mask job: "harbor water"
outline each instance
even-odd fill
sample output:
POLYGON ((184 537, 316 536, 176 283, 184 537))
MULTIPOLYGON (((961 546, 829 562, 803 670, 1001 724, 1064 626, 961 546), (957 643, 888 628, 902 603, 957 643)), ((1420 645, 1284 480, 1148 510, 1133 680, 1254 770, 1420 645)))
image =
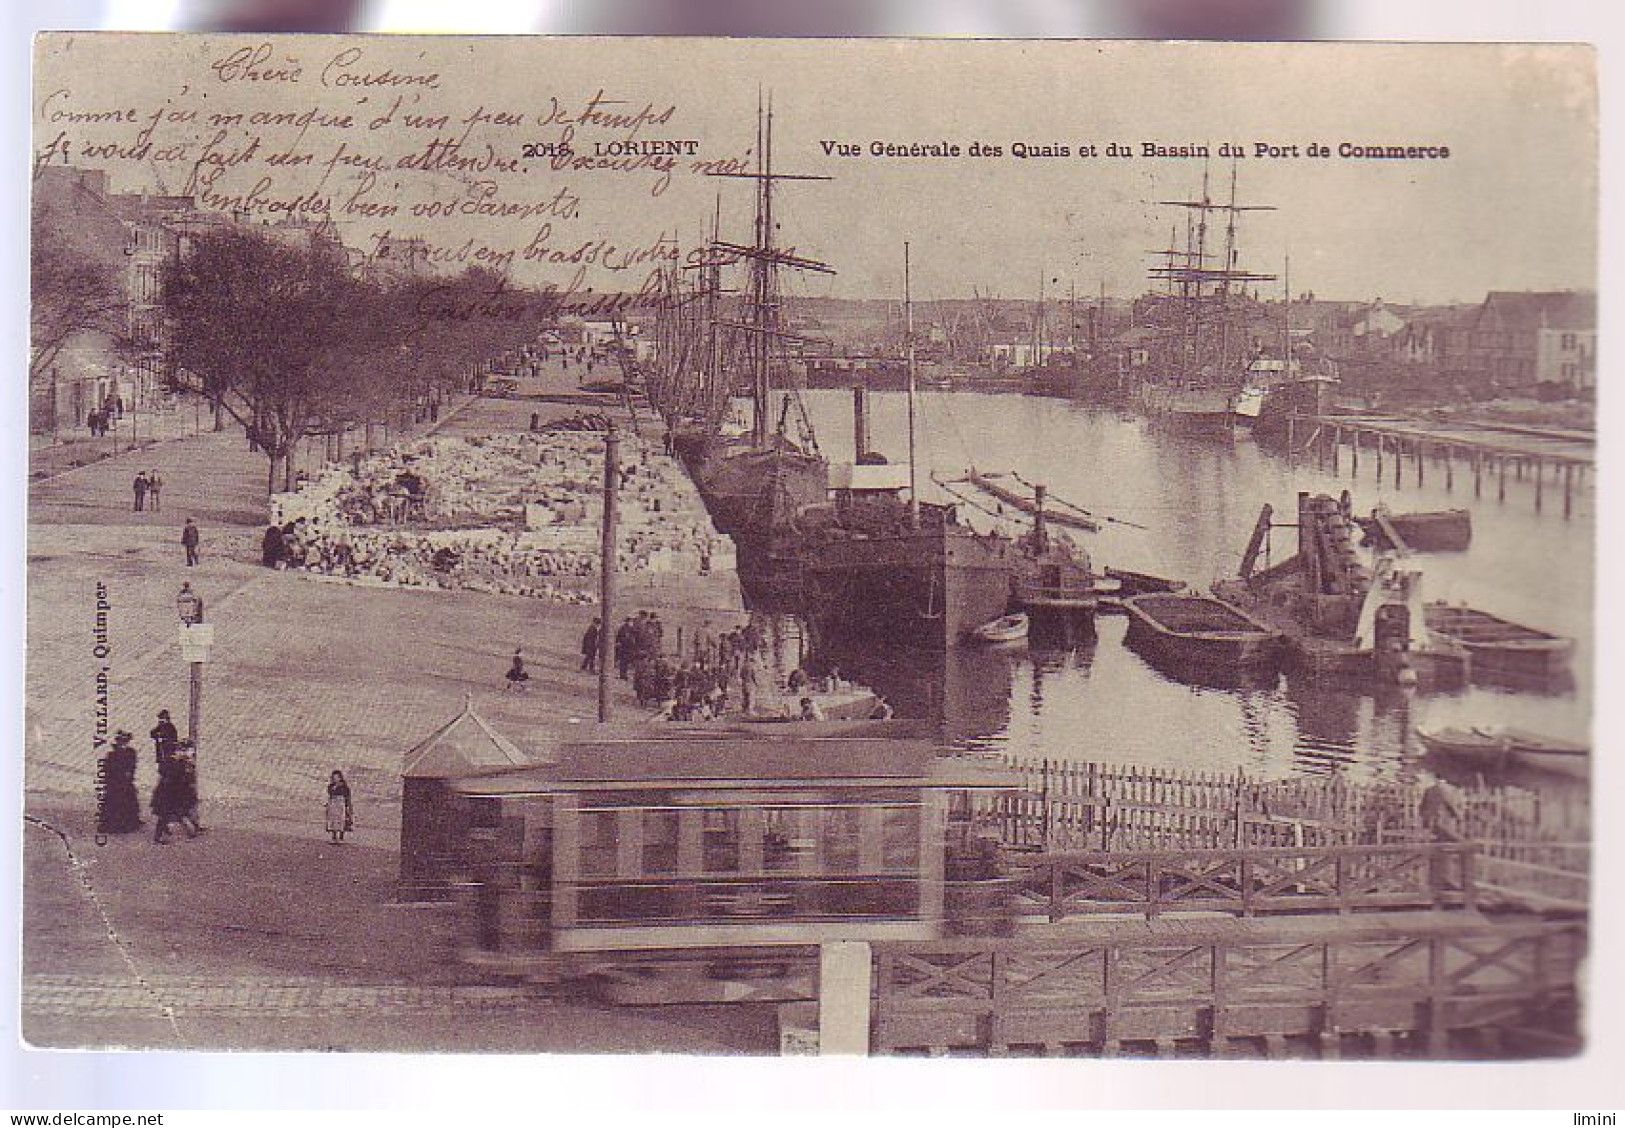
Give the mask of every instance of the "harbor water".
MULTIPOLYGON (((1449 491, 1443 467, 1428 463, 1421 487, 1409 456, 1396 487, 1391 453, 1379 482, 1373 453, 1364 450, 1356 478, 1345 448, 1340 473, 1261 448, 1243 430, 1231 439, 1170 434, 1135 416, 1044 397, 930 391, 917 397, 917 473, 923 499, 953 501, 931 478, 958 478, 968 469, 1015 473, 1106 520, 1098 533, 1066 531, 1100 569, 1108 566, 1184 580, 1196 591, 1234 574, 1262 504, 1272 505, 1277 523, 1295 523, 1297 493, 1351 493, 1357 515, 1383 502, 1396 511, 1471 509, 1474 539, 1468 552, 1416 554, 1405 566, 1422 570, 1425 599, 1456 601, 1576 640, 1572 683, 1516 691, 1476 685, 1450 693, 1352 689, 1282 677, 1251 684, 1195 684, 1164 675, 1123 644, 1125 618, 1101 614, 1092 637, 952 649, 943 669, 926 669, 909 653, 848 655, 843 670, 892 695, 901 712, 940 714, 952 739, 966 747, 1061 760, 1096 760, 1275 776, 1342 770, 1357 778, 1415 780, 1434 769, 1414 731, 1419 726, 1509 725, 1567 739, 1590 739, 1594 512, 1589 474, 1565 520, 1560 492, 1547 482, 1544 512, 1536 513, 1533 482, 1508 476, 1504 503, 1488 474, 1476 499, 1472 471, 1458 462, 1449 491)), ((834 462, 853 455, 851 394, 813 391, 804 396, 823 451, 834 462)), ((901 393, 871 395, 871 447, 895 462, 907 459, 907 404, 901 393)), ((960 513, 978 528, 1022 529, 970 487, 958 487, 966 499, 960 513)), ((1296 530, 1277 527, 1268 564, 1294 553, 1296 530)))

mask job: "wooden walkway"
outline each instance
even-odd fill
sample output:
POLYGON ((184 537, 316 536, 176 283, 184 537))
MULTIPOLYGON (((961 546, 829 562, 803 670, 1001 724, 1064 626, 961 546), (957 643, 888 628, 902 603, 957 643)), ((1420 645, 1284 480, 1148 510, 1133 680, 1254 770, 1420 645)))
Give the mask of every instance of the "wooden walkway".
POLYGON ((1063 925, 1034 936, 876 943, 872 1047, 874 1053, 1206 1056, 1493 1057, 1575 1051, 1576 970, 1585 953, 1585 932, 1578 924, 1496 925, 1468 913, 1418 913, 1349 918, 1305 917, 1225 922, 1167 921, 1063 925))

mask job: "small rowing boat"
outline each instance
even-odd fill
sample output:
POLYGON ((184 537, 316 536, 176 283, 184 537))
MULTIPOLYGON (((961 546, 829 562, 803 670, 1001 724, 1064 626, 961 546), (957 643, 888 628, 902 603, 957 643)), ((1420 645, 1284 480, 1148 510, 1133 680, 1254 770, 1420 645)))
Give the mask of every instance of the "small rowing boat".
POLYGON ((1467 730, 1453 728, 1417 729, 1417 735, 1429 752, 1480 770, 1499 771, 1514 763, 1539 770, 1584 777, 1589 773, 1590 749, 1585 745, 1511 727, 1497 726, 1475 726, 1467 730))
POLYGON ((1483 771, 1499 771, 1504 769, 1510 757, 1510 751, 1506 742, 1486 734, 1478 728, 1462 729, 1447 727, 1428 729, 1418 727, 1415 732, 1429 753, 1483 771))
POLYGON ((972 640, 983 643, 1003 643, 1020 641, 1028 636, 1030 625, 1029 616, 1023 612, 1002 617, 975 628, 971 633, 972 640))

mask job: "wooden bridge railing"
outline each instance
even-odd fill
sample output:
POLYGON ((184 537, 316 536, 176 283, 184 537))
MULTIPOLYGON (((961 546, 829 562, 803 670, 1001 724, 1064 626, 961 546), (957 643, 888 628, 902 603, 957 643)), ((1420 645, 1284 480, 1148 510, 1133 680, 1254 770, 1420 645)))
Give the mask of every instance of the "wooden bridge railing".
POLYGON ((1353 934, 1305 939, 1207 936, 1113 938, 1104 942, 989 938, 875 943, 873 1052, 1077 1052, 1112 1056, 1134 1042, 1169 1050, 1194 1042, 1216 1056, 1270 1054, 1291 1039, 1333 1057, 1348 1035, 1360 1036, 1367 1051, 1381 1056, 1397 1035, 1430 1057, 1450 1056, 1452 1032, 1473 1030, 1485 1037, 1524 1030, 1572 1040, 1577 967, 1585 951, 1585 931, 1579 924, 1491 925, 1479 923, 1407 936, 1353 934))
POLYGON ((1474 852, 1470 846, 1431 843, 1414 845, 1167 851, 1123 851, 1012 856, 1010 864, 1018 883, 1018 912, 1037 910, 1053 922, 1082 914, 1117 913, 1151 917, 1170 912, 1218 912, 1246 916, 1273 913, 1475 907, 1474 852))

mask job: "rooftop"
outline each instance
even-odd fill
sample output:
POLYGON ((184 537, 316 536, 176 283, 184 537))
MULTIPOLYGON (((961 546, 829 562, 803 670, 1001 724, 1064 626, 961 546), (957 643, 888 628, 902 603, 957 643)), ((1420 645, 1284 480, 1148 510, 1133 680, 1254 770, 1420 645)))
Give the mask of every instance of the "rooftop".
POLYGON ((999 763, 973 757, 947 754, 929 741, 870 737, 821 737, 798 734, 759 739, 728 731, 711 737, 685 734, 671 738, 635 738, 564 743, 556 747, 553 762, 471 773, 458 779, 457 790, 474 795, 542 794, 563 791, 636 789, 675 784, 757 788, 765 784, 861 786, 910 785, 943 788, 1015 787, 1015 777, 999 763))

